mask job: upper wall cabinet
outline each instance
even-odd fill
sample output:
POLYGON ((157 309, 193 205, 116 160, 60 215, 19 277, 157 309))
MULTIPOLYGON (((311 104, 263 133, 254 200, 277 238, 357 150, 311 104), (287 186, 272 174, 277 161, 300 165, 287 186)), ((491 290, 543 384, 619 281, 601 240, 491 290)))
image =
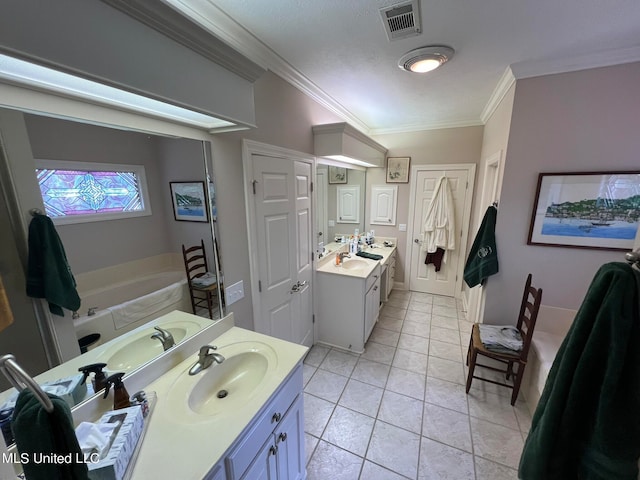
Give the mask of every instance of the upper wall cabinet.
POLYGON ((337 188, 337 223, 359 223, 360 221, 359 211, 360 199, 360 187, 356 185, 357 186, 341 186, 337 188))
POLYGON ((396 219, 397 186, 379 185, 372 185, 371 206, 371 213, 370 224, 385 225, 396 225, 396 219))
POLYGON ((325 157, 344 162, 367 167, 383 167, 387 149, 345 122, 339 123, 320 125, 313 126, 314 142, 314 154, 319 157, 325 157))

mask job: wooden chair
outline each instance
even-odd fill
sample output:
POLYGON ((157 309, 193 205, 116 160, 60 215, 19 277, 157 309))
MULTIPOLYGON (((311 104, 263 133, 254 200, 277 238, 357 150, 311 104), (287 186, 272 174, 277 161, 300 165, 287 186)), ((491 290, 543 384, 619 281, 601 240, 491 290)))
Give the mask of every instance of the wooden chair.
POLYGON ((531 286, 533 275, 529 274, 526 282, 519 315, 516 327, 519 331, 523 340, 523 347, 521 351, 513 351, 513 353, 498 353, 486 349, 480 338, 479 324, 474 324, 472 330, 467 357, 467 364, 469 368, 466 384, 466 390, 468 394, 473 379, 480 380, 507 387, 512 389, 511 405, 515 404, 519 391, 527 361, 528 354, 541 301, 542 289, 537 289, 531 286), (475 376, 474 372, 476 365, 505 374, 507 382, 513 376, 513 385, 475 376), (505 369, 476 363, 478 355, 484 356, 506 365, 505 369), (519 365, 517 371, 513 370, 515 364, 519 365))
POLYGON ((218 304, 218 281, 208 286, 199 286, 194 284, 194 280, 203 276, 209 271, 203 240, 201 240, 201 244, 186 248, 183 243, 182 248, 183 256, 190 295, 193 312, 195 315, 197 308, 204 308, 208 310, 209 318, 213 319, 214 311, 218 304))

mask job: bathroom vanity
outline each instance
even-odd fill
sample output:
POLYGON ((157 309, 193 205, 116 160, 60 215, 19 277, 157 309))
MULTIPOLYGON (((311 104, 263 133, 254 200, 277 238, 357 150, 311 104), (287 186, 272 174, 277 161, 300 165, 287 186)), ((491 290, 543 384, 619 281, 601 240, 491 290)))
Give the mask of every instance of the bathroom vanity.
POLYGON ((318 294, 318 341, 322 343, 358 353, 364 352, 364 346, 372 331, 378 318, 381 298, 383 275, 384 270, 384 288, 389 290, 394 285, 388 276, 391 272, 395 273, 395 247, 366 249, 368 253, 383 255, 383 260, 371 260, 353 255, 349 258, 345 258, 341 266, 336 266, 334 258, 327 259, 317 269, 316 282, 318 294), (390 271, 390 262, 394 263, 390 271))
POLYGON ((198 358, 197 351, 187 360, 163 375, 144 389, 148 392, 155 391, 158 399, 131 478, 171 478, 221 480, 267 479, 300 480, 305 477, 302 361, 308 348, 237 327, 233 327, 209 342, 226 358, 221 364, 214 364, 194 375, 189 375, 189 371, 198 358))

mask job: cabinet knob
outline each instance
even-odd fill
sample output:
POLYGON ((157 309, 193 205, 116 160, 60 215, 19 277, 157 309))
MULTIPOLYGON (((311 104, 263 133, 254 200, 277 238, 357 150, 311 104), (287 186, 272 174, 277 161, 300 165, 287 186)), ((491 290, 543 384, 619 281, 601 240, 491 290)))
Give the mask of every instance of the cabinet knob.
POLYGON ((277 453, 277 449, 278 450, 277 446, 272 445, 269 449, 269 455, 274 455, 274 457, 277 453))
POLYGON ((377 284, 375 287, 374 285, 374 290, 375 292, 378 288, 377 284))
POLYGON ((374 279, 375 277, 376 279, 380 277, 378 275, 374 275, 374 279))
POLYGON ((281 418, 281 414, 279 413, 274 413, 272 417, 272 419, 271 423, 278 422, 279 422, 281 418))
POLYGON ((279 436, 279 441, 284 442, 285 440, 286 442, 287 436, 286 432, 281 432, 279 436))

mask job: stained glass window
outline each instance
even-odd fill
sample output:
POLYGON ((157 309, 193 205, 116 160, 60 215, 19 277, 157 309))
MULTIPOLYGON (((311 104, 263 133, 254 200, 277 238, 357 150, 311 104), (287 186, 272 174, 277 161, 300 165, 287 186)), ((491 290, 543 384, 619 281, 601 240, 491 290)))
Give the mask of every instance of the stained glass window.
POLYGON ((115 165, 72 162, 61 162, 41 160, 36 162, 38 168, 36 170, 37 178, 47 215, 59 223, 72 223, 112 219, 150 214, 146 200, 146 186, 144 178, 144 168, 140 166, 115 165))

